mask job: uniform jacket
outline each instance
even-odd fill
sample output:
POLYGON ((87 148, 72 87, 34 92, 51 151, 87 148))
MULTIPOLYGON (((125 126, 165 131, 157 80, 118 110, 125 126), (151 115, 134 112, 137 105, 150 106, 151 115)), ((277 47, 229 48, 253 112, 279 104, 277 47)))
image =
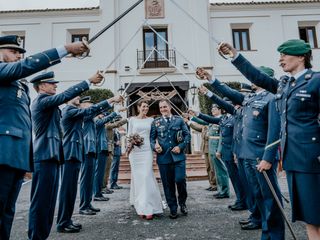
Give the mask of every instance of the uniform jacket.
POLYGON ((63 132, 63 139, 64 159, 69 160, 73 159, 82 162, 83 160, 84 148, 82 127, 84 116, 89 116, 94 117, 106 109, 111 108, 107 100, 105 100, 88 108, 84 109, 79 108, 72 105, 67 105, 62 111, 62 115, 61 124, 63 132))
POLYGON ((27 57, 27 58, 18 62, 8 63, 0 62, 0 145, 0 165, 5 165, 25 171, 33 171, 33 166, 32 133, 31 114, 29 106, 30 105, 29 90, 27 86, 21 81, 19 79, 26 77, 60 62, 60 60, 56 49, 52 49, 47 51, 27 57))
POLYGON ((108 142, 108 152, 109 152, 113 154, 114 152, 114 134, 113 129, 116 128, 117 128, 127 123, 128 121, 128 119, 122 119, 120 120, 115 122, 111 122, 107 123, 105 127, 107 132, 108 142))
POLYGON ((194 121, 199 124, 208 126, 208 153, 212 154, 216 152, 218 148, 219 144, 221 146, 220 128, 218 124, 209 124, 208 122, 204 121, 203 120, 196 117, 192 117, 191 120, 194 121))
POLYGON ((201 142, 200 151, 203 153, 208 154, 209 150, 209 136, 208 132, 209 126, 205 125, 200 125, 196 123, 190 122, 189 126, 193 129, 201 133, 201 137, 202 141, 201 142))
POLYGON ((199 118, 210 123, 217 124, 219 124, 220 128, 221 142, 221 154, 226 161, 227 159, 227 161, 232 159, 232 151, 231 149, 232 145, 233 129, 234 120, 232 115, 228 114, 229 115, 224 115, 221 117, 213 117, 205 114, 199 113, 199 118))
POLYGON ((69 88, 65 91, 61 93, 56 95, 40 94, 36 97, 31 106, 32 119, 32 123, 34 134, 34 160, 35 162, 51 160, 55 160, 63 163, 64 155, 63 157, 62 138, 62 130, 60 124, 61 116, 61 112, 58 106, 72 99, 90 88, 86 80, 69 88))
POLYGON ((105 128, 105 124, 109 122, 115 117, 117 116, 117 113, 113 112, 112 113, 105 117, 101 119, 97 119, 96 122, 97 140, 97 152, 108 151, 108 141, 105 128))
POLYGON ((172 116, 169 124, 163 117, 159 117, 154 120, 151 126, 150 139, 151 147, 155 152, 155 144, 157 139, 162 148, 162 152, 157 154, 157 164, 168 164, 174 162, 185 161, 186 157, 184 151, 191 138, 188 128, 181 117, 176 116, 172 116), (182 130, 182 138, 183 136, 182 142, 177 142, 177 133, 182 130), (181 150, 179 154, 174 153, 170 151, 177 145, 181 150))
MULTIPOLYGON (((242 132, 242 107, 235 109, 235 107, 231 104, 225 101, 216 95, 214 93, 210 98, 210 99, 228 112, 228 113, 233 115, 233 125, 232 144, 231 148, 233 153, 237 156, 239 155, 239 152, 241 148, 242 132)), ((244 95, 232 89, 223 83, 220 82, 216 79, 212 85, 217 91, 221 93, 225 96, 229 98, 233 103, 240 105, 242 105, 243 102, 245 98, 244 95)))
POLYGON ((274 95, 264 90, 263 92, 252 97, 244 101, 243 106, 242 134, 241 148, 239 154, 239 158, 248 159, 254 159, 265 160, 273 164, 276 159, 277 148, 275 147, 265 150, 265 147, 270 144, 279 139, 280 128, 280 121, 278 112, 276 111, 274 95))
POLYGON ((266 75, 257 69, 240 54, 233 62, 233 63, 246 78, 255 84, 275 94, 276 94, 276 105, 281 117, 281 144, 283 164, 285 170, 303 172, 307 172, 320 173, 320 150, 319 146, 320 138, 319 112, 320 106, 320 74, 309 70, 297 79, 294 84, 290 83, 288 77, 282 77, 279 81, 266 75))

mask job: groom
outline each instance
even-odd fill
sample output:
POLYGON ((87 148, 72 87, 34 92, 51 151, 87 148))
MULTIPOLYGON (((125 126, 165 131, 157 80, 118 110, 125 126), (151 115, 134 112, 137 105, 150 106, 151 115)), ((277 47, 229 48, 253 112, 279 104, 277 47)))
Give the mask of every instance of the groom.
POLYGON ((185 203, 187 198, 186 183, 186 166, 184 150, 189 142, 190 140, 190 134, 186 125, 181 117, 173 116, 171 112, 171 105, 169 101, 165 99, 160 101, 159 104, 160 112, 162 116, 155 119, 152 124, 151 128, 150 137, 151 148, 157 153, 157 160, 163 185, 166 200, 170 209, 170 218, 175 220, 178 216, 177 211, 178 205, 175 191, 177 185, 178 195, 178 200, 182 214, 187 215, 188 211, 185 203))

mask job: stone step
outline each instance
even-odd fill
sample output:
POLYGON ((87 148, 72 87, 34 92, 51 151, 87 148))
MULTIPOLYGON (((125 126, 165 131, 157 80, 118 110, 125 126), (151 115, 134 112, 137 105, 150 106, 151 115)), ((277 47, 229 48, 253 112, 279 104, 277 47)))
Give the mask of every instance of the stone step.
MULTIPOLYGON (((204 157, 201 153, 196 153, 198 154, 187 154, 186 167, 187 181, 204 180, 208 179, 204 157)), ((122 156, 120 161, 119 176, 119 182, 122 183, 130 183, 130 179, 131 173, 130 164, 127 156, 123 155, 125 156, 122 156)), ((153 169, 156 177, 159 182, 160 180, 160 176, 158 166, 156 162, 156 156, 154 155, 153 169)))
MULTIPOLYGON (((207 172, 203 170, 198 170, 200 171, 187 171, 187 181, 191 181, 204 180, 208 179, 207 172)), ((119 183, 126 183, 126 184, 130 183, 131 173, 121 173, 123 174, 119 174, 119 178, 118 179, 119 183)), ((159 181, 161 180, 160 175, 158 172, 155 172, 155 174, 157 181, 159 181)))

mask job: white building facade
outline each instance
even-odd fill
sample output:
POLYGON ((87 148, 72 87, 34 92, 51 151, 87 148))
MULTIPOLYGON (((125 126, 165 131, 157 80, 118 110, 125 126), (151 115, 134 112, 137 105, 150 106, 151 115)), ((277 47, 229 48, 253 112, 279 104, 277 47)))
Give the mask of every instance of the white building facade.
MULTIPOLYGON (((197 97, 193 98, 190 88, 194 85, 198 86, 202 83, 194 77, 195 67, 200 66, 213 71, 218 78, 223 81, 246 81, 239 72, 216 52, 217 43, 211 39, 218 41, 225 41, 233 44, 249 59, 256 65, 265 65, 273 68, 278 76, 283 74, 278 66, 278 54, 276 50, 277 46, 286 40, 294 38, 300 38, 308 40, 313 46, 314 68, 319 70, 320 54, 318 37, 320 33, 320 0, 282 1, 255 2, 214 0, 210 3, 206 0, 145 0, 91 44, 91 51, 89 57, 82 59, 71 57, 64 58, 63 63, 51 68, 60 82, 58 92, 63 90, 72 85, 93 75, 98 69, 107 71, 106 80, 102 87, 110 89, 116 94, 119 88, 126 89, 130 96, 127 100, 127 106, 134 102, 142 95, 134 92, 165 73, 160 79, 141 89, 143 94, 153 90, 151 100, 159 97, 158 90, 168 95, 175 89, 178 93, 172 99, 179 113, 190 107, 199 109, 197 97)), ((15 34, 23 37, 27 55, 32 54, 76 40, 85 36, 89 39, 136 2, 136 0, 100 0, 99 6, 79 8, 8 10, 0 11, 0 35, 15 34)), ((193 149, 199 149, 199 140, 194 140, 193 149)), ((157 114, 157 107, 155 103, 151 110, 152 115, 157 114)), ((135 114, 135 109, 129 108, 128 115, 135 114)), ((32 98, 37 94, 32 90, 32 98)))

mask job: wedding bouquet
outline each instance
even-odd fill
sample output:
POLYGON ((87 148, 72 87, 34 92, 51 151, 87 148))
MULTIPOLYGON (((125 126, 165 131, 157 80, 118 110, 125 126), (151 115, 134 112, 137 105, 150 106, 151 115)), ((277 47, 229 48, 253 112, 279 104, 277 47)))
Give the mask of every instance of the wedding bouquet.
POLYGON ((141 147, 144 143, 144 138, 142 137, 137 133, 133 134, 132 134, 128 136, 128 138, 127 143, 128 141, 127 148, 127 154, 131 154, 129 153, 133 150, 134 146, 141 147))

